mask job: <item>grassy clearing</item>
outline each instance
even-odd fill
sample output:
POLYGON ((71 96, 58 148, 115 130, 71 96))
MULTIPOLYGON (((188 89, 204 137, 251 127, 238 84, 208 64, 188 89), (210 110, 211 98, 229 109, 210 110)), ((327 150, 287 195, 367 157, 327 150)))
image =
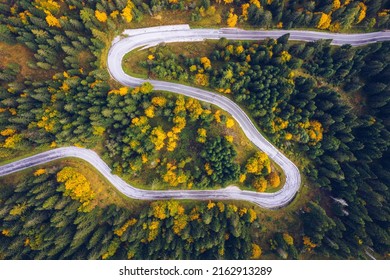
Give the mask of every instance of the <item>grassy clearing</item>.
POLYGON ((164 10, 152 15, 144 14, 143 17, 139 22, 133 21, 125 26, 127 28, 144 28, 154 26, 166 25, 187 24, 190 22, 191 11, 169 10, 164 10))
POLYGON ((39 153, 47 151, 51 149, 53 149, 48 146, 37 146, 39 147, 34 147, 32 150, 31 148, 27 150, 19 150, 14 152, 9 156, 2 158, 0 158, 0 166, 16 161, 21 159, 35 155, 39 153))
POLYGON ((136 49, 126 54, 123 59, 122 63, 122 67, 126 73, 132 76, 145 79, 148 78, 148 70, 139 63, 142 61, 146 61, 149 51, 146 49, 142 50, 140 49, 136 49))
POLYGON ((84 72, 88 72, 92 70, 91 64, 95 59, 95 58, 91 53, 91 52, 84 50, 86 51, 81 51, 78 55, 78 60, 80 64, 82 69, 84 72))
POLYGON ((171 53, 180 54, 188 58, 195 58, 204 56, 208 54, 215 49, 215 43, 218 41, 212 40, 204 40, 206 41, 194 42, 179 42, 166 44, 166 48, 165 51, 167 54, 171 53))
MULTIPOLYGON (((173 54, 179 55, 179 54, 189 58, 195 58, 209 55, 215 48, 216 41, 212 40, 206 40, 199 42, 181 42, 165 44, 162 50, 163 54, 167 56, 173 54)), ((122 66, 125 72, 130 75, 141 78, 151 78, 155 79, 157 77, 149 76, 148 69, 142 66, 141 63, 147 61, 148 55, 156 51, 156 46, 148 49, 137 49, 130 52, 126 54, 122 62, 122 66)))
POLYGON ((20 82, 26 78, 33 80, 45 80, 50 79, 58 70, 45 70, 40 68, 34 69, 28 66, 34 59, 33 53, 26 47, 19 44, 11 45, 0 41, 0 57, 2 58, 0 61, 0 68, 6 67, 9 63, 17 63, 20 67, 20 73, 17 80, 20 82))

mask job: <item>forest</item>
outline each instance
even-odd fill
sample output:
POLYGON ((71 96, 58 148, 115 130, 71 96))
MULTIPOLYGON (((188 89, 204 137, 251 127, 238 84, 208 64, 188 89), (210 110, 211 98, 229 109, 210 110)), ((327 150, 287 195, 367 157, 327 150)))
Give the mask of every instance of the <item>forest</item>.
MULTIPOLYGON (((388 170, 389 117, 388 113, 389 99, 389 60, 388 55, 390 44, 387 42, 356 48, 347 45, 340 47, 331 46, 329 40, 306 43, 288 43, 288 34, 276 40, 271 39, 263 42, 230 42, 224 38, 215 43, 215 49, 201 57, 189 57, 169 52, 169 46, 160 46, 147 50, 156 58, 151 62, 146 60, 139 63, 149 70, 149 75, 154 78, 164 77, 181 83, 186 76, 196 85, 214 90, 231 98, 248 110, 261 128, 280 148, 298 160, 303 171, 313 186, 321 189, 323 193, 322 202, 334 219, 324 219, 324 225, 312 228, 312 217, 304 230, 312 234, 311 238, 317 246, 321 244, 322 253, 331 254, 336 251, 345 257, 358 254, 358 250, 354 251, 352 244, 372 247, 385 253, 388 247, 388 194, 389 176, 388 170)), ((312 215, 310 208, 303 207, 304 215, 312 215)))
MULTIPOLYGON (((114 204, 104 206, 96 205, 94 192, 88 178, 72 167, 51 170, 35 169, 30 175, 15 181, 0 180, 0 259, 245 259, 254 258, 325 259, 363 259, 373 250, 377 258, 389 258, 389 233, 389 111, 390 90, 389 41, 356 48, 350 46, 334 47, 327 41, 304 43, 289 42, 287 34, 276 40, 257 42, 230 42, 223 39, 215 43, 215 48, 201 57, 187 58, 179 54, 165 55, 161 46, 149 51, 141 66, 148 67, 151 77, 170 79, 212 89, 231 98, 248 111, 262 131, 300 167, 310 192, 317 194, 285 210, 290 217, 283 229, 269 226, 275 214, 249 205, 244 206, 231 202, 188 202, 166 201, 147 203, 140 209, 131 210, 114 204)), ((309 27, 334 32, 356 30, 368 31, 389 28, 389 7, 387 1, 211 1, 140 1, 112 0, 86 1, 66 0, 4 1, 0 2, 0 51, 4 59, 0 64, 0 160, 5 161, 37 151, 69 145, 95 148, 119 175, 137 179, 153 173, 154 179, 145 183, 177 188, 211 188, 235 181, 258 191, 274 191, 281 185, 282 175, 265 154, 248 148, 249 153, 242 157, 237 144, 239 126, 222 111, 191 99, 155 91, 148 83, 129 89, 112 81, 105 67, 105 60, 112 38, 125 28, 135 28, 149 17, 171 11, 185 11, 191 24, 288 28, 309 27), (188 154, 189 145, 197 152, 188 154), (214 22, 204 20, 213 17, 214 22)))
POLYGON ((30 177, 13 186, 2 188, 0 199, 2 207, 0 211, 1 230, 0 239, 0 259, 7 259, 208 259, 239 259, 260 258, 261 250, 259 245, 251 242, 251 231, 260 227, 255 211, 250 208, 240 208, 235 205, 221 202, 201 202, 191 207, 176 201, 158 201, 144 205, 139 213, 135 214, 132 210, 112 204, 103 208, 96 205, 93 191, 84 175, 72 167, 65 167, 60 170, 37 169, 30 177))

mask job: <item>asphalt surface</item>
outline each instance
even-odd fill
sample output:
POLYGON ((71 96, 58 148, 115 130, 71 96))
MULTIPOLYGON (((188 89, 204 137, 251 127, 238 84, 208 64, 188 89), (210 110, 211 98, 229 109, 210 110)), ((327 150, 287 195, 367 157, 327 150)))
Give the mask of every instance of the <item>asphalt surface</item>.
POLYGON ((311 41, 322 39, 333 39, 332 44, 338 45, 349 44, 356 46, 381 41, 390 40, 390 32, 383 32, 360 34, 333 34, 324 32, 284 30, 262 31, 248 31, 236 29, 189 29, 189 25, 174 25, 140 29, 126 30, 122 38, 118 37, 114 40, 108 56, 108 69, 113 78, 124 85, 132 87, 138 86, 147 81, 153 85, 155 90, 160 90, 173 92, 211 103, 229 112, 252 142, 278 164, 284 171, 286 178, 285 184, 280 191, 273 193, 260 193, 249 191, 243 191, 234 186, 218 190, 182 190, 152 191, 138 189, 128 184, 117 176, 112 174, 110 169, 94 151, 73 147, 59 148, 17 161, 0 167, 0 176, 4 176, 27 168, 49 162, 58 159, 68 157, 75 157, 80 158, 90 163, 101 173, 120 191, 129 197, 137 199, 148 200, 175 199, 212 200, 242 200, 252 202, 264 208, 275 209, 285 206, 292 201, 301 186, 301 178, 298 168, 260 134, 249 118, 239 106, 226 97, 207 91, 183 85, 153 80, 145 80, 129 76, 122 70, 122 60, 125 54, 133 50, 150 47, 162 43, 200 41, 207 39, 218 39, 223 37, 233 40, 262 40, 268 38, 277 38, 290 32, 290 40, 311 41))

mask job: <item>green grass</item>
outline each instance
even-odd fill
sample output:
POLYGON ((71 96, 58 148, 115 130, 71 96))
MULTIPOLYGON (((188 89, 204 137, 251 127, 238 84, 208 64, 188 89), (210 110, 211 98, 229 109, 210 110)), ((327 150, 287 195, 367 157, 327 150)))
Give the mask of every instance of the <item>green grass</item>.
POLYGON ((126 54, 123 59, 122 63, 122 67, 126 73, 134 77, 146 79, 148 78, 148 73, 147 69, 141 66, 140 66, 139 62, 142 61, 146 61, 148 53, 149 53, 147 49, 141 50, 141 48, 138 48, 126 54))
POLYGON ((51 149, 53 149, 48 146, 39 146, 35 148, 27 150, 19 150, 12 153, 10 154, 12 155, 2 158, 0 158, 0 166, 8 164, 21 159, 35 155, 49 150, 51 149))

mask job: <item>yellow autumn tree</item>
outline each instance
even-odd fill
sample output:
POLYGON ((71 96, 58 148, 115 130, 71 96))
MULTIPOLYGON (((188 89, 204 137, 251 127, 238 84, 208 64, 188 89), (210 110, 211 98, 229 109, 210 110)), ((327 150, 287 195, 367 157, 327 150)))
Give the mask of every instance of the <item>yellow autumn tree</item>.
POLYGON ((321 12, 320 14, 321 14, 319 21, 317 24, 317 28, 322 29, 328 29, 330 27, 331 21, 331 16, 332 15, 321 12))
POLYGON ((114 235, 115 234, 119 237, 121 237, 126 230, 131 226, 136 224, 137 223, 137 219, 133 218, 129 220, 123 224, 124 225, 114 231, 114 235))
POLYGON ((59 21, 56 17, 52 15, 50 11, 45 11, 46 15, 46 19, 45 17, 47 24, 51 27, 56 27, 60 28, 61 26, 60 22, 59 21))
POLYGON ((210 59, 206 57, 202 57, 200 60, 200 61, 203 66, 203 68, 207 70, 207 69, 211 68, 211 63, 210 59))
POLYGON ((201 143, 205 143, 207 135, 207 133, 206 129, 202 128, 200 128, 197 130, 198 136, 196 140, 201 143))
POLYGON ((304 236, 303 239, 303 243, 305 246, 308 252, 309 251, 310 251, 316 247, 317 247, 317 245, 311 241, 310 237, 306 236, 304 236))
POLYGON ((221 112, 222 111, 218 110, 216 112, 215 110, 214 117, 215 121, 218 123, 222 122, 221 121, 221 112))
POLYGON ((291 54, 288 53, 288 51, 282 51, 281 56, 281 58, 282 62, 286 62, 290 61, 292 57, 291 54))
POLYGON ((173 201, 171 200, 169 201, 165 201, 165 204, 166 202, 168 212, 171 217, 175 217, 175 216, 184 214, 185 210, 183 206, 177 201, 173 201))
POLYGON ((212 209, 217 205, 215 203, 210 200, 209 201, 207 205, 207 209, 209 210, 212 209))
POLYGON ((178 185, 186 182, 188 178, 182 170, 180 168, 177 172, 177 166, 173 164, 169 163, 167 165, 167 171, 163 176, 163 177, 164 182, 170 183, 168 184, 173 187, 179 186, 178 185))
POLYGON ((174 110, 174 114, 179 114, 181 112, 185 112, 186 110, 185 105, 185 101, 184 97, 180 95, 177 99, 175 103, 175 105, 176 105, 174 110))
POLYGON ((226 127, 228 128, 232 128, 233 127, 235 123, 233 119, 232 118, 228 118, 226 121, 226 127))
POLYGON ((148 227, 149 231, 149 232, 148 236, 147 241, 150 242, 156 239, 157 235, 158 236, 160 224, 160 221, 155 220, 150 222, 148 227))
POLYGON ((292 236, 291 235, 287 233, 283 233, 283 238, 287 245, 291 245, 290 246, 294 244, 294 240, 292 236))
POLYGON ((23 139, 22 135, 18 134, 15 134, 6 138, 3 144, 0 143, 0 147, 11 149, 14 149, 19 142, 23 139))
POLYGON ((227 22, 228 27, 235 27, 237 23, 238 19, 238 17, 233 11, 235 10, 231 9, 228 15, 227 22))
POLYGON ((309 126, 306 130, 309 136, 312 143, 315 144, 322 140, 323 136, 323 128, 321 123, 315 120, 313 120, 309 122, 309 126))
POLYGON ((148 159, 147 154, 142 154, 141 157, 142 163, 147 163, 148 161, 148 159))
POLYGON ((23 214, 27 208, 27 204, 28 203, 24 202, 23 203, 15 205, 10 211, 9 214, 13 216, 19 216, 23 214))
POLYGON ((125 22, 130 23, 132 21, 133 17, 132 13, 134 6, 134 4, 129 0, 128 1, 126 7, 123 9, 121 15, 125 21, 125 22))
POLYGON ((243 4, 241 5, 242 11, 242 15, 245 21, 246 20, 248 19, 248 10, 250 6, 250 4, 248 3, 243 4))
POLYGON ((246 180, 246 176, 247 177, 245 173, 241 174, 240 174, 239 178, 239 182, 242 183, 246 180))
POLYGON ((177 140, 179 140, 179 138, 177 134, 171 131, 170 130, 167 134, 168 141, 167 142, 167 151, 171 151, 170 152, 174 151, 177 145, 177 140))
POLYGON ((225 138, 229 143, 233 143, 234 140, 233 136, 229 135, 226 135, 225 138))
POLYGON ((163 107, 166 105, 167 101, 165 97, 153 97, 151 101, 152 101, 152 104, 156 106, 163 107))
POLYGON ((46 169, 42 168, 40 169, 39 169, 34 172, 34 176, 38 176, 42 175, 46 173, 46 169))
POLYGON ((28 23, 27 18, 28 17, 32 15, 29 11, 26 11, 19 13, 19 16, 23 24, 27 24, 28 23))
POLYGON ((153 129, 150 136, 151 141, 155 146, 156 151, 157 151, 161 150, 164 146, 165 145, 164 141, 167 137, 161 126, 158 126, 153 129))
POLYGON ((93 135, 102 136, 104 134, 105 130, 105 128, 101 126, 93 126, 93 135))
POLYGON ((186 125, 186 121, 185 117, 177 116, 176 115, 173 119, 173 123, 176 125, 172 128, 172 132, 176 134, 180 133, 185 127, 186 125))
POLYGON ((204 111, 202 107, 202 106, 198 100, 191 98, 189 98, 185 104, 185 108, 186 108, 192 120, 196 120, 201 116, 204 111))
POLYGON ((268 175, 268 179, 269 181, 271 186, 275 188, 279 186, 280 184, 280 178, 277 172, 273 171, 268 175))
POLYGON ((258 245, 254 243, 252 243, 252 254, 251 259, 259 259, 262 253, 261 247, 258 245))
POLYGON ((167 205, 166 201, 156 201, 151 204, 152 213, 153 217, 154 217, 160 220, 163 220, 167 218, 167 205))
POLYGON ((202 73, 197 73, 195 76, 195 80, 194 80, 196 85, 205 86, 209 85, 208 84, 208 76, 202 73))
POLYGON ((341 27, 340 23, 339 22, 335 22, 331 24, 329 28, 330 31, 333 32, 339 32, 341 27))
POLYGON ((116 10, 112 12, 111 11, 110 16, 111 18, 116 19, 119 14, 119 12, 120 11, 116 10))
POLYGON ((263 152, 258 151, 253 157, 249 158, 246 165, 246 169, 248 173, 255 174, 255 175, 266 174, 270 173, 271 170, 270 161, 267 155, 263 152))
POLYGON ((240 208, 239 211, 239 216, 241 217, 245 215, 246 213, 247 215, 248 209, 244 207, 242 208, 240 208))
POLYGON ((103 22, 103 23, 107 21, 107 15, 104 11, 100 11, 96 10, 95 12, 95 16, 99 22, 103 22))
POLYGON ((154 118, 155 114, 155 107, 152 105, 150 106, 146 109, 144 111, 145 115, 149 118, 154 118))
POLYGON ((127 92, 129 91, 127 87, 122 87, 118 89, 114 89, 108 92, 108 94, 115 94, 123 96, 129 93, 127 92))
POLYGON ((214 172, 212 168, 211 168, 209 163, 206 163, 204 166, 205 170, 208 175, 212 175, 214 172))
POLYGON ((236 54, 238 54, 238 55, 242 53, 244 51, 244 47, 241 45, 240 45, 236 47, 236 54))
POLYGON ((334 11, 340 8, 341 7, 341 3, 340 0, 333 0, 332 6, 332 10, 334 11))
POLYGON ((359 16, 358 14, 357 24, 361 22, 366 16, 367 7, 363 2, 359 2, 359 5, 358 6, 360 7, 359 16))
POLYGON ((221 202, 217 202, 217 206, 219 210, 220 213, 223 213, 225 210, 225 204, 221 202))
POLYGON ((249 221, 250 223, 254 222, 257 218, 257 214, 256 213, 253 209, 249 209, 248 212, 249 217, 249 221))
POLYGON ((258 192, 265 192, 265 191, 267 187, 267 181, 262 177, 256 177, 253 182, 253 186, 256 190, 258 192))
POLYGON ((1 137, 2 136, 10 136, 15 134, 16 132, 16 130, 15 129, 7 128, 3 130, 0 132, 1 137))
POLYGON ((177 215, 174 219, 173 223, 173 227, 172 228, 174 233, 178 235, 180 235, 183 229, 187 226, 189 218, 187 215, 186 215, 180 214, 182 215, 177 215))
POLYGON ((258 8, 262 7, 261 6, 260 1, 258 0, 250 0, 250 3, 254 5, 258 8))
POLYGON ((46 10, 50 12, 51 13, 57 14, 59 12, 60 8, 60 6, 56 1, 52 0, 35 0, 33 1, 32 1, 35 7, 42 10, 46 10))
POLYGON ((94 206, 91 203, 95 197, 95 194, 91 187, 90 183, 85 176, 76 169, 72 167, 64 167, 61 171, 57 173, 57 182, 64 183, 65 189, 64 195, 69 196, 73 199, 78 201, 82 204, 79 208, 80 211, 87 212, 93 209, 94 206))

